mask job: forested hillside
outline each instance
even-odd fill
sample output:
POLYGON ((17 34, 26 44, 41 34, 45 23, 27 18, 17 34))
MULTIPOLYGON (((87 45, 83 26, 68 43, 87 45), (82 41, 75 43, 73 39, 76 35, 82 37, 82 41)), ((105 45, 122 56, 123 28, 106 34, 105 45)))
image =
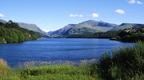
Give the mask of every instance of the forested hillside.
POLYGON ((140 41, 144 41, 144 25, 142 24, 137 24, 133 25, 133 27, 127 28, 123 30, 121 30, 117 37, 117 40, 125 41, 132 42, 140 41))
POLYGON ((28 30, 21 28, 20 28, 18 24, 13 22, 13 21, 10 20, 9 22, 5 23, 0 22, 0 43, 17 43, 22 42, 28 40, 32 40, 36 39, 40 37, 39 33, 38 33, 28 30))

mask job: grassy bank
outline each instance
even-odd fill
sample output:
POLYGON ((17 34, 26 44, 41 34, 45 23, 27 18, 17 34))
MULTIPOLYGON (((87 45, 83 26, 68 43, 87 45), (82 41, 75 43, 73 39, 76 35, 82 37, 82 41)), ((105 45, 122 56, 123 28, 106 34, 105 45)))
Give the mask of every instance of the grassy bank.
POLYGON ((45 66, 37 67, 27 68, 23 70, 21 70, 21 74, 24 75, 21 77, 25 80, 95 80, 95 78, 94 77, 90 75, 90 73, 88 69, 88 67, 80 66, 79 67, 68 65, 48 65, 50 66, 45 66))
POLYGON ((0 68, 0 72, 3 72, 1 73, 0 74, 0 80, 96 80, 95 77, 95 76, 90 75, 90 68, 85 65, 78 66, 74 66, 65 64, 61 65, 52 65, 32 67, 28 67, 26 68, 13 70, 4 65, 3 64, 2 62, 0 65, 4 67, 2 68, 0 68))
POLYGON ((112 53, 107 53, 102 56, 96 63, 92 64, 83 64, 79 66, 67 65, 68 64, 58 65, 54 65, 38 66, 30 67, 19 69, 14 70, 7 67, 6 62, 2 60, 0 60, 0 80, 144 80, 144 43, 140 42, 133 47, 125 48, 121 48, 118 50, 112 51, 112 53))

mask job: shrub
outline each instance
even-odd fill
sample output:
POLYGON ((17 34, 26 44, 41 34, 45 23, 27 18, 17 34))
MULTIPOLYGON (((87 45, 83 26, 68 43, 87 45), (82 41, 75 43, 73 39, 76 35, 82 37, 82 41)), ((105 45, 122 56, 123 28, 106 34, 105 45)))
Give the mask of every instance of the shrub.
POLYGON ((112 53, 108 53, 102 56, 98 62, 99 63, 96 63, 97 68, 93 68, 99 75, 101 77, 105 80, 140 80, 137 78, 144 78, 143 76, 144 74, 144 43, 140 42, 135 45, 136 46, 125 48, 121 48, 117 51, 112 51, 112 53))

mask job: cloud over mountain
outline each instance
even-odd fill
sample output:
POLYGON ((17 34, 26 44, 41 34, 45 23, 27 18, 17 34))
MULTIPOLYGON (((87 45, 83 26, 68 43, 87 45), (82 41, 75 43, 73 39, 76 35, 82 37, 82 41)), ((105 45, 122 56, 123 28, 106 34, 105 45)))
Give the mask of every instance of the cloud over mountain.
POLYGON ((0 18, 4 17, 4 14, 0 13, 0 18))
POLYGON ((79 17, 80 18, 85 16, 81 14, 80 14, 70 14, 69 17, 79 17))
POLYGON ((117 9, 114 11, 118 14, 122 14, 120 15, 125 14, 125 11, 122 9, 117 9))
POLYGON ((93 14, 92 12, 92 17, 94 18, 98 18, 99 16, 99 14, 94 12, 93 14))

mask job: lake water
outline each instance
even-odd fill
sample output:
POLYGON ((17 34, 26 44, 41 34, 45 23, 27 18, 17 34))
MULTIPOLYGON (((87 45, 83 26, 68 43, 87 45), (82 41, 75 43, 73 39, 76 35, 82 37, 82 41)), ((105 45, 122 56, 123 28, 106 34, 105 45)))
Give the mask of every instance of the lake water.
POLYGON ((110 50, 114 49, 125 46, 124 47, 131 45, 133 44, 129 43, 125 43, 117 41, 113 41, 108 39, 72 39, 51 39, 41 38, 41 39, 34 41, 28 41, 23 43, 17 44, 0 44, 0 58, 1 58, 7 61, 7 63, 11 66, 15 66, 25 62, 34 61, 76 61, 92 59, 96 59, 100 57, 103 53, 107 51, 112 51, 110 50))

